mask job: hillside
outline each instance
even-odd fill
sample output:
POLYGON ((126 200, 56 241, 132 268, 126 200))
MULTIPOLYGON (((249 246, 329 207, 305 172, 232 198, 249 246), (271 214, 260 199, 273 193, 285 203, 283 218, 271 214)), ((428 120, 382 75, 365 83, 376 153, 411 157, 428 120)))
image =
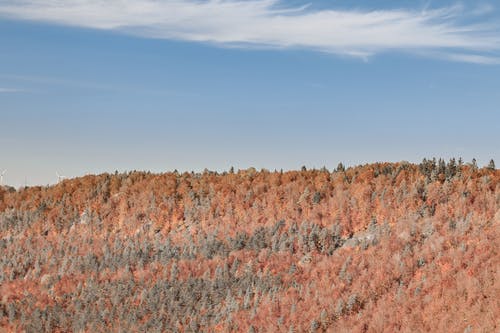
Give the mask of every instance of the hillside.
POLYGON ((4 187, 0 192, 0 331, 55 332, 392 332, 498 332, 500 328, 500 170, 450 161, 424 160, 421 164, 399 163, 377 163, 345 169, 340 165, 336 170, 271 171, 250 169, 224 173, 211 172, 154 174, 143 172, 105 174, 65 180, 52 187, 33 187, 15 190, 4 187))

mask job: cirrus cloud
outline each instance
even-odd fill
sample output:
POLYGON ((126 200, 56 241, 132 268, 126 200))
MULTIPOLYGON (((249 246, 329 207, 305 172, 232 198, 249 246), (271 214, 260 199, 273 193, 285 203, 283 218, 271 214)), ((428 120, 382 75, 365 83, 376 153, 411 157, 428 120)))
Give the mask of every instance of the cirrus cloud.
POLYGON ((500 57, 500 28, 498 24, 474 23, 468 22, 466 12, 462 6, 456 6, 427 10, 407 9, 363 10, 359 9, 329 9, 315 10, 307 6, 299 7, 290 7, 280 0, 197 0, 0 0, 0 16, 15 19, 32 20, 79 27, 118 31, 143 37, 201 42, 233 47, 280 48, 300 48, 347 56, 366 58, 382 52, 398 51, 443 58, 454 61, 488 64, 497 64, 500 57))
POLYGON ((23 92, 24 90, 12 88, 8 88, 0 87, 0 94, 15 93, 23 92))

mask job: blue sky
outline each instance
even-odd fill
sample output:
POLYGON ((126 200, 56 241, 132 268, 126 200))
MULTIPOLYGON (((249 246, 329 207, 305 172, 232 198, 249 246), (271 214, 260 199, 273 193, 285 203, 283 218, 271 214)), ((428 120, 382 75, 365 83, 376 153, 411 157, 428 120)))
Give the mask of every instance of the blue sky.
POLYGON ((0 0, 0 169, 6 169, 5 182, 14 186, 55 183, 56 171, 69 177, 115 170, 191 170, 241 168, 295 169, 302 166, 334 168, 340 161, 350 165, 378 161, 417 161, 430 156, 477 158, 481 165, 493 158, 500 163, 500 7, 494 2, 466 1, 358 1, 354 8, 351 1, 168 1, 112 0, 106 1, 0 0))

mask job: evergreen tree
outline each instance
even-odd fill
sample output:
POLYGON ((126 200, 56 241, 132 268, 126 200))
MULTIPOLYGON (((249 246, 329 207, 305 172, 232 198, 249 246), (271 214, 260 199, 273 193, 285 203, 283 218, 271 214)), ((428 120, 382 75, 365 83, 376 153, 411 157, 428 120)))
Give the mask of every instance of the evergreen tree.
POLYGON ((475 158, 473 158, 471 164, 472 169, 475 171, 478 169, 477 162, 475 158))
POLYGON ((495 163, 493 159, 491 159, 487 167, 488 169, 492 170, 496 170, 496 168, 495 163))

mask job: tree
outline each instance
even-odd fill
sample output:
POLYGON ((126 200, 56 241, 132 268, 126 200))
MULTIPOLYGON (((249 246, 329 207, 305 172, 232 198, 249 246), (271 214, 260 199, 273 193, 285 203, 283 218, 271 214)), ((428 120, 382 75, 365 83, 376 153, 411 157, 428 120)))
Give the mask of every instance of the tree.
POLYGON ((313 199, 314 200, 312 200, 314 204, 318 204, 321 200, 321 193, 317 191, 314 194, 313 199))
POLYGON ((491 159, 487 167, 488 169, 492 170, 496 170, 496 168, 495 163, 493 159, 491 159))
POLYGON ((445 173, 447 181, 448 180, 449 180, 455 176, 457 172, 457 168, 455 158, 451 158, 446 168, 446 173, 445 173))
POLYGON ((478 168, 476 159, 474 158, 473 157, 471 164, 471 168, 472 166, 473 171, 477 171, 478 168))

